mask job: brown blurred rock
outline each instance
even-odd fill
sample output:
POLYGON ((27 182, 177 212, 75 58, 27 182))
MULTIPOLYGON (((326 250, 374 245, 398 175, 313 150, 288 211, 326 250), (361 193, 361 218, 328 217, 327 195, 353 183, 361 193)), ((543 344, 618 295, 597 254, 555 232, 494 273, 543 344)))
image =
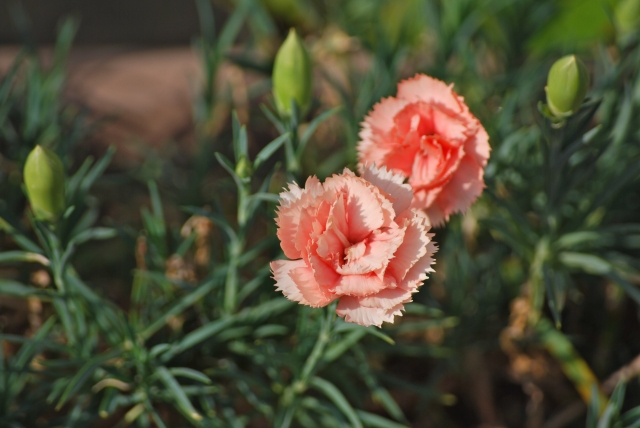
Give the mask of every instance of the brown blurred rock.
MULTIPOLYGON (((114 145, 118 147, 116 163, 122 165, 136 164, 143 158, 147 146, 157 148, 169 141, 177 141, 187 149, 191 142, 193 96, 197 93, 201 76, 198 57, 190 47, 151 49, 144 50, 119 47, 87 47, 74 49, 69 57, 66 97, 71 101, 89 108, 94 119, 105 119, 92 139, 101 146, 114 145)), ((6 73, 19 49, 15 47, 0 47, 0 74, 6 73)), ((49 50, 43 50, 43 57, 46 62, 49 50)))

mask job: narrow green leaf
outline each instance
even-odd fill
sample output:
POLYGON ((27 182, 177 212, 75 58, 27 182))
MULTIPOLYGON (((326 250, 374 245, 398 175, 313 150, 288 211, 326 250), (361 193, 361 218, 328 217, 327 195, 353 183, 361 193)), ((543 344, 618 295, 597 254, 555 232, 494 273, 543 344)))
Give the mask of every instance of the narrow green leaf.
POLYGON ((260 107, 263 112, 268 119, 276 128, 280 133, 281 134, 286 135, 286 131, 284 125, 277 116, 277 115, 272 112, 266 105, 262 104, 261 103, 260 107))
POLYGON ((612 268, 611 264, 605 260, 597 256, 590 254, 574 252, 562 252, 558 254, 560 260, 566 267, 580 269, 587 273, 595 275, 604 275, 610 272, 612 268))
POLYGON ((219 35, 217 47, 218 51, 224 54, 231 46, 237 37, 238 34, 253 2, 252 0, 240 0, 237 4, 232 14, 227 18, 226 23, 219 35))
POLYGON ((111 145, 101 159, 97 161, 81 182, 80 186, 80 190, 82 193, 86 193, 100 176, 103 174, 115 154, 116 148, 111 145))
POLYGON ((322 113, 316 117, 310 122, 300 140, 297 150, 297 155, 299 159, 303 154, 307 144, 312 136, 315 132, 319 125, 329 118, 342 110, 343 106, 338 106, 322 113))
POLYGON ((168 392, 172 395, 180 412, 190 420, 200 425, 199 421, 202 420, 202 416, 196 411, 192 404, 180 385, 166 367, 162 366, 156 368, 156 372, 159 377, 166 387, 168 392))
POLYGON ((277 195, 269 193, 256 193, 248 197, 249 201, 253 200, 257 200, 269 202, 274 203, 279 203, 281 198, 277 195))
POLYGON ((367 412, 360 410, 355 410, 358 416, 364 425, 364 426, 376 428, 408 428, 408 426, 390 420, 375 414, 367 412))
POLYGON ((235 173, 235 169, 233 165, 225 156, 218 152, 216 152, 215 155, 216 158, 221 165, 232 177, 234 181, 239 192, 244 188, 243 180, 235 173))
POLYGON ((278 335, 286 335, 289 331, 288 327, 283 325, 273 324, 267 324, 256 328, 253 334, 255 338, 263 338, 278 335))
POLYGON ((202 383, 209 385, 213 383, 210 378, 201 372, 190 368, 184 367, 177 367, 175 368, 170 368, 169 371, 174 377, 183 377, 202 383))
POLYGON ((98 355, 90 359, 84 364, 67 385, 56 406, 56 410, 59 410, 67 401, 70 397, 82 388, 82 387, 94 373, 98 367, 107 361, 116 357, 123 352, 119 349, 114 349, 104 354, 98 355))
POLYGON ((207 42, 211 43, 215 43, 215 22, 213 10, 212 6, 211 1, 207 0, 196 0, 196 3, 202 36, 207 42))
POLYGON ((33 287, 25 285, 15 281, 3 279, 0 278, 0 295, 5 295, 18 297, 22 298, 34 295, 53 297, 50 292, 50 290, 43 290, 33 287))
POLYGON ((45 266, 49 266, 50 262, 47 258, 40 254, 31 252, 17 251, 8 251, 0 253, 0 263, 17 261, 20 262, 32 262, 39 263, 45 266))
POLYGON ((286 134, 281 135, 266 145, 256 156, 254 162, 254 169, 257 169, 262 163, 270 158, 284 143, 290 135, 289 133, 284 133, 286 134))
POLYGON ((225 318, 210 322, 189 333, 181 340, 173 344, 170 350, 161 356, 161 360, 165 362, 177 355, 208 339, 233 324, 235 320, 232 318, 225 318))
POLYGON ((339 341, 328 348, 324 354, 323 359, 326 362, 331 362, 335 360, 341 356, 345 352, 349 349, 363 337, 367 334, 367 331, 363 329, 359 329, 357 330, 353 330, 344 337, 339 341))
POLYGON ((341 319, 337 319, 336 324, 337 324, 334 329, 335 333, 357 330, 363 330, 370 334, 379 338, 383 340, 389 344, 394 345, 395 341, 390 337, 379 330, 373 327, 364 327, 357 324, 349 323, 346 322, 341 319))
POLYGON ((337 387, 328 381, 318 377, 313 377, 309 382, 311 386, 324 394, 347 418, 353 428, 362 428, 363 426, 358 416, 355 411, 341 392, 337 387))

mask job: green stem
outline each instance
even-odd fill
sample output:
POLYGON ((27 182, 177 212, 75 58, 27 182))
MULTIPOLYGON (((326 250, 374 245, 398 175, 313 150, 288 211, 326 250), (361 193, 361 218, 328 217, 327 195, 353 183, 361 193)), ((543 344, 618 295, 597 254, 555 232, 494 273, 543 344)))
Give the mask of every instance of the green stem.
POLYGON ((236 241, 232 241, 229 250, 229 258, 228 269, 225 284, 224 309, 227 314, 230 315, 235 311, 237 302, 239 267, 239 260, 244 248, 244 239, 240 238, 236 241))
POLYGON ((326 317, 322 319, 320 331, 315 344, 304 365, 300 375, 295 381, 285 388, 280 401, 280 408, 279 417, 276 418, 276 422, 280 422, 279 427, 286 428, 290 426, 296 407, 296 398, 307 390, 309 380, 323 356, 326 346, 331 341, 331 328, 335 319, 335 303, 328 306, 326 317))
POLYGON ((287 171, 291 174, 297 179, 301 171, 301 167, 299 159, 295 156, 298 139, 298 131, 297 127, 290 129, 290 137, 285 140, 285 154, 287 166, 287 171))

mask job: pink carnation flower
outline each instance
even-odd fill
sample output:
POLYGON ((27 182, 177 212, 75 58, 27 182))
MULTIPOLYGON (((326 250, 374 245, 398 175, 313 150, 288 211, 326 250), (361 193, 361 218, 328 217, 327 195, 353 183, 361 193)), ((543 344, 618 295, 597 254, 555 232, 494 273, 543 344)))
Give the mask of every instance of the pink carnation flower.
POLYGON ((277 212, 278 235, 285 256, 292 260, 277 260, 270 264, 278 290, 291 300, 314 307, 324 307, 338 298, 337 314, 347 321, 366 326, 392 322, 395 315, 402 315, 403 304, 412 301, 412 295, 432 271, 433 255, 436 250, 425 218, 410 207, 413 194, 410 186, 403 184, 402 177, 383 169, 365 167, 361 178, 346 168, 342 174, 330 177, 323 184, 315 177, 308 178, 304 188, 291 183, 288 191, 281 193, 281 203, 277 212))
POLYGON ((482 192, 484 185, 483 175, 490 151, 487 133, 476 117, 471 114, 463 99, 453 91, 452 86, 428 76, 420 74, 399 83, 397 97, 389 97, 376 104, 363 123, 358 148, 360 162, 385 166, 407 179, 415 193, 411 206, 423 210, 432 225, 439 225, 448 220, 451 214, 466 210, 482 192))

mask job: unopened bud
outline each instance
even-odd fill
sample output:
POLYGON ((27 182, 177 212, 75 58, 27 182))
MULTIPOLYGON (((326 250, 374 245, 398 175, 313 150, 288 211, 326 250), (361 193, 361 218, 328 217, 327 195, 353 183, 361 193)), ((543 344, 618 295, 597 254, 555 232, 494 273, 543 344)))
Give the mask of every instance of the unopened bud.
POLYGON ((63 164, 58 156, 51 150, 45 147, 38 145, 31 151, 26 160, 24 168, 24 181, 31 207, 35 216, 38 220, 55 221, 63 212, 65 208, 65 177, 63 164))
POLYGON ((251 176, 252 172, 252 166, 250 160, 246 156, 242 155, 240 159, 236 165, 235 171, 237 175, 241 178, 247 178, 251 176))
POLYGON ((286 116, 291 115, 291 104, 292 100, 296 102, 299 109, 303 112, 307 109, 311 101, 312 89, 312 66, 310 57, 295 29, 291 29, 288 36, 280 48, 276 55, 273 70, 273 90, 276 106, 281 115, 286 116))
POLYGON ((550 110, 557 118, 565 118, 575 113, 580 107, 589 89, 589 75, 585 65, 581 60, 574 55, 569 55, 559 59, 554 63, 549 72, 546 89, 547 101, 550 110))

